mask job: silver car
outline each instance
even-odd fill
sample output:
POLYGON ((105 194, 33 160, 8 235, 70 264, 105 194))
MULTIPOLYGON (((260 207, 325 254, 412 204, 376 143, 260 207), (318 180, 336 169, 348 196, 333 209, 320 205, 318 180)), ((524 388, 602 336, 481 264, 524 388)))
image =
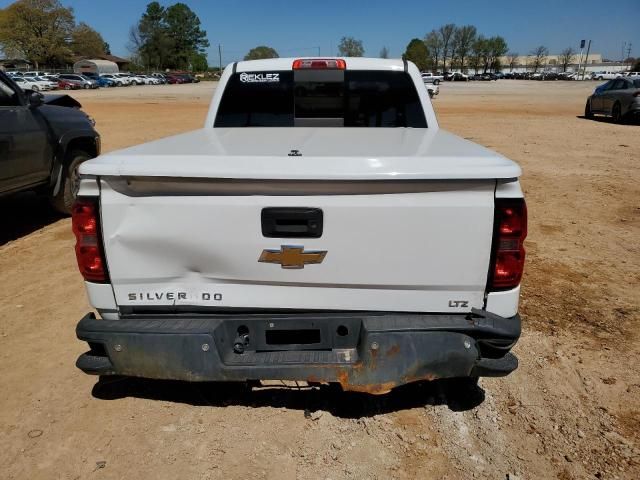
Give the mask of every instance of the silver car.
POLYGON ((594 114, 611 116, 614 122, 619 123, 632 116, 636 116, 640 115, 640 77, 628 77, 614 79, 596 88, 594 92, 587 100, 585 108, 585 118, 593 118, 594 114))

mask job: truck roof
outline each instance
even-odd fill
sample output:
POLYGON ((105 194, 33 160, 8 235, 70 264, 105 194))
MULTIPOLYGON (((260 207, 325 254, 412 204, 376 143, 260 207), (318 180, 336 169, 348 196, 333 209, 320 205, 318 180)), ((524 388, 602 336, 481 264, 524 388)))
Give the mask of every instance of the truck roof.
POLYGON ((282 71, 291 70, 294 60, 303 59, 341 59, 345 60, 347 70, 390 70, 395 71, 405 69, 402 59, 387 59, 356 57, 296 57, 241 61, 236 63, 236 72, 282 71))

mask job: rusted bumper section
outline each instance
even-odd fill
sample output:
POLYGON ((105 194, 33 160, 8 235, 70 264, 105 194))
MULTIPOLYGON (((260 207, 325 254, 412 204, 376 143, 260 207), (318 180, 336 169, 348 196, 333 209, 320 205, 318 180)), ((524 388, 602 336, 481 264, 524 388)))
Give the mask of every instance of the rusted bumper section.
POLYGON ((104 375, 126 375, 150 378, 200 381, 295 380, 323 383, 339 383, 345 390, 384 393, 397 386, 415 381, 457 377, 504 376, 517 368, 517 359, 509 351, 520 336, 520 317, 504 318, 475 309, 471 315, 389 314, 385 313, 327 313, 231 315, 156 316, 115 320, 100 320, 88 313, 77 326, 77 338, 88 342, 91 350, 78 358, 77 366, 86 373, 104 375))

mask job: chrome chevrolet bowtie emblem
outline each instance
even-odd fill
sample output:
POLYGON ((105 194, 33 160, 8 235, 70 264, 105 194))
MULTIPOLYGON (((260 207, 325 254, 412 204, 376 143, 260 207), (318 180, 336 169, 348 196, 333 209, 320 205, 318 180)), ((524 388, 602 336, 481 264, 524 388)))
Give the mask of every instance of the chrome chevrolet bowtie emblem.
POLYGON ((264 249, 258 261, 264 263, 269 263, 280 264, 283 269, 302 269, 305 265, 312 264, 321 264, 325 257, 328 251, 305 251, 303 246, 287 246, 283 245, 279 250, 264 249))

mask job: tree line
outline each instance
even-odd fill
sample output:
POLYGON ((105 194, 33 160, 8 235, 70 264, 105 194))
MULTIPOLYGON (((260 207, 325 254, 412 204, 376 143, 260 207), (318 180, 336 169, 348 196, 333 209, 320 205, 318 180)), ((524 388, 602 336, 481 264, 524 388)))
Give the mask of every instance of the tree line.
MULTIPOLYGON (((338 47, 338 55, 345 57, 360 57, 364 56, 364 49, 362 41, 348 36, 342 37, 338 47)), ((274 58, 279 58, 279 53, 273 48, 265 45, 261 45, 251 49, 244 57, 244 60, 252 60, 274 58)), ((383 58, 387 58, 389 50, 384 47, 382 53, 387 56, 383 58)))
POLYGON ((198 71, 203 71, 208 69, 206 51, 209 44, 206 31, 202 30, 199 17, 185 4, 180 2, 167 7, 162 6, 156 1, 149 3, 137 24, 131 27, 129 35, 129 42, 127 46, 132 55, 132 60, 145 68, 158 70, 167 69, 190 69, 198 71))
POLYGON ((498 71, 501 67, 500 58, 507 53, 508 47, 504 38, 499 35, 488 37, 478 33, 476 27, 472 25, 457 26, 453 24, 446 24, 429 32, 422 39, 416 38, 412 39, 407 46, 403 57, 415 63, 421 71, 430 70, 434 71, 439 70, 443 72, 453 68, 464 71, 471 67, 477 71, 498 71))
POLYGON ((93 57, 110 53, 109 47, 100 34, 84 22, 77 23, 72 8, 62 6, 59 0, 18 0, 0 11, 0 47, 6 57, 25 59, 31 62, 37 70, 42 64, 51 67, 63 66, 73 62, 74 57, 93 57))

